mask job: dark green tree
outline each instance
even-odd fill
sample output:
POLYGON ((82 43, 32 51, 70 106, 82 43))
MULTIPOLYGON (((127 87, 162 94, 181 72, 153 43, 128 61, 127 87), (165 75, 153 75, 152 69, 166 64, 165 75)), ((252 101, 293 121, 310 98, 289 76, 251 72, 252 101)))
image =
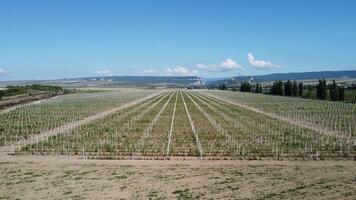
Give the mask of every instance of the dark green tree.
POLYGON ((283 82, 281 81, 275 81, 272 86, 271 91, 270 89, 270 94, 275 95, 282 95, 283 97, 284 93, 283 82))
POLYGON ((227 88, 225 84, 220 84, 222 85, 219 85, 218 89, 221 90, 227 90, 227 88))
POLYGON ((304 88, 303 87, 303 83, 301 82, 299 82, 298 87, 298 96, 302 97, 303 96, 303 92, 304 88))
POLYGON ((3 92, 4 91, 0 90, 0 99, 1 101, 3 96, 3 92))
POLYGON ((324 79, 320 80, 319 81, 316 88, 317 90, 316 95, 317 99, 326 100, 327 94, 327 89, 326 80, 324 79))
POLYGON ((285 96, 292 96, 293 92, 293 86, 291 81, 289 80, 285 83, 284 88, 284 92, 285 96))
POLYGON ((345 95, 345 87, 341 86, 339 89, 339 101, 344 101, 345 95))
POLYGON ((334 79, 332 85, 331 83, 329 87, 330 93, 330 99, 333 101, 338 101, 339 99, 339 87, 336 83, 334 79))
POLYGON ((299 95, 298 90, 298 84, 294 79, 293 84, 293 89, 292 96, 298 96, 299 95))
POLYGON ((256 83, 255 89, 255 93, 262 93, 262 85, 258 83, 256 83))
POLYGON ((252 87, 250 83, 246 81, 245 81, 241 83, 240 91, 243 92, 251 92, 252 91, 252 87))

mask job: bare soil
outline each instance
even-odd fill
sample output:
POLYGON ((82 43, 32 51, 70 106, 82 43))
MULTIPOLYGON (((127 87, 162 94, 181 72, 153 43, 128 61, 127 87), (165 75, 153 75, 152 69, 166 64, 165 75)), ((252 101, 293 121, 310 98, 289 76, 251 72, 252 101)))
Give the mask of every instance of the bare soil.
POLYGON ((77 157, 63 156, 13 156, 2 154, 0 158, 0 199, 198 199, 329 199, 356 199, 356 163, 352 161, 277 161, 270 160, 264 161, 220 161, 178 160, 163 161, 151 160, 84 160, 77 157))

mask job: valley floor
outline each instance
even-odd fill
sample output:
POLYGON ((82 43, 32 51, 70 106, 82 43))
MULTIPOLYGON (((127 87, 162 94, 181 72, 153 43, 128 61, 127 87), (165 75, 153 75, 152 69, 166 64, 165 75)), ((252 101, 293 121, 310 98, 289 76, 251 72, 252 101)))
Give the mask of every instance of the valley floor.
POLYGON ((63 156, 12 156, 3 154, 0 158, 0 199, 198 199, 329 199, 356 199, 356 166, 354 161, 275 161, 271 160, 259 161, 205 161, 193 160, 187 161, 125 160, 83 160, 77 157, 63 156))

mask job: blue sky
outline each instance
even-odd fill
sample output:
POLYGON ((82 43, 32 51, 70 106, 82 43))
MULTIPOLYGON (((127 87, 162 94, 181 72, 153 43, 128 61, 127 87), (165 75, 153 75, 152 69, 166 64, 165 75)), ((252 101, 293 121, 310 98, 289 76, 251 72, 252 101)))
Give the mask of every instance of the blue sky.
POLYGON ((30 0, 0 0, 0 80, 43 79, 104 75, 196 75, 204 77, 217 77, 263 74, 279 72, 290 72, 356 69, 356 1, 336 0, 281 1, 269 0, 226 1, 222 0, 211 1, 185 0, 173 1, 143 0, 139 1, 79 0, 44 0, 40 1, 30 0))

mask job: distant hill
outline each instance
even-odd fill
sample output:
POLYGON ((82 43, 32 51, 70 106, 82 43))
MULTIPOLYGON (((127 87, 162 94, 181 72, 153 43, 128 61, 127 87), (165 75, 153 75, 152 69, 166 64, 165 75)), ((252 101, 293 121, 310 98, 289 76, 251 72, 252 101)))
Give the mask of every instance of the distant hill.
POLYGON ((170 76, 106 76, 104 77, 91 77, 71 78, 59 79, 55 80, 31 81, 12 81, 4 82, 0 83, 0 85, 21 85, 37 83, 58 85, 65 86, 87 87, 102 86, 200 86, 204 84, 202 78, 195 76, 174 76, 176 77, 170 76))
POLYGON ((311 80, 324 78, 328 79, 337 78, 356 78, 356 70, 346 70, 344 71, 327 71, 311 72, 289 73, 277 73, 265 75, 247 76, 242 76, 234 77, 227 79, 216 81, 209 84, 211 86, 219 85, 223 83, 227 84, 228 85, 235 85, 239 84, 243 81, 264 82, 269 82, 279 80, 285 81, 288 80, 311 80))

